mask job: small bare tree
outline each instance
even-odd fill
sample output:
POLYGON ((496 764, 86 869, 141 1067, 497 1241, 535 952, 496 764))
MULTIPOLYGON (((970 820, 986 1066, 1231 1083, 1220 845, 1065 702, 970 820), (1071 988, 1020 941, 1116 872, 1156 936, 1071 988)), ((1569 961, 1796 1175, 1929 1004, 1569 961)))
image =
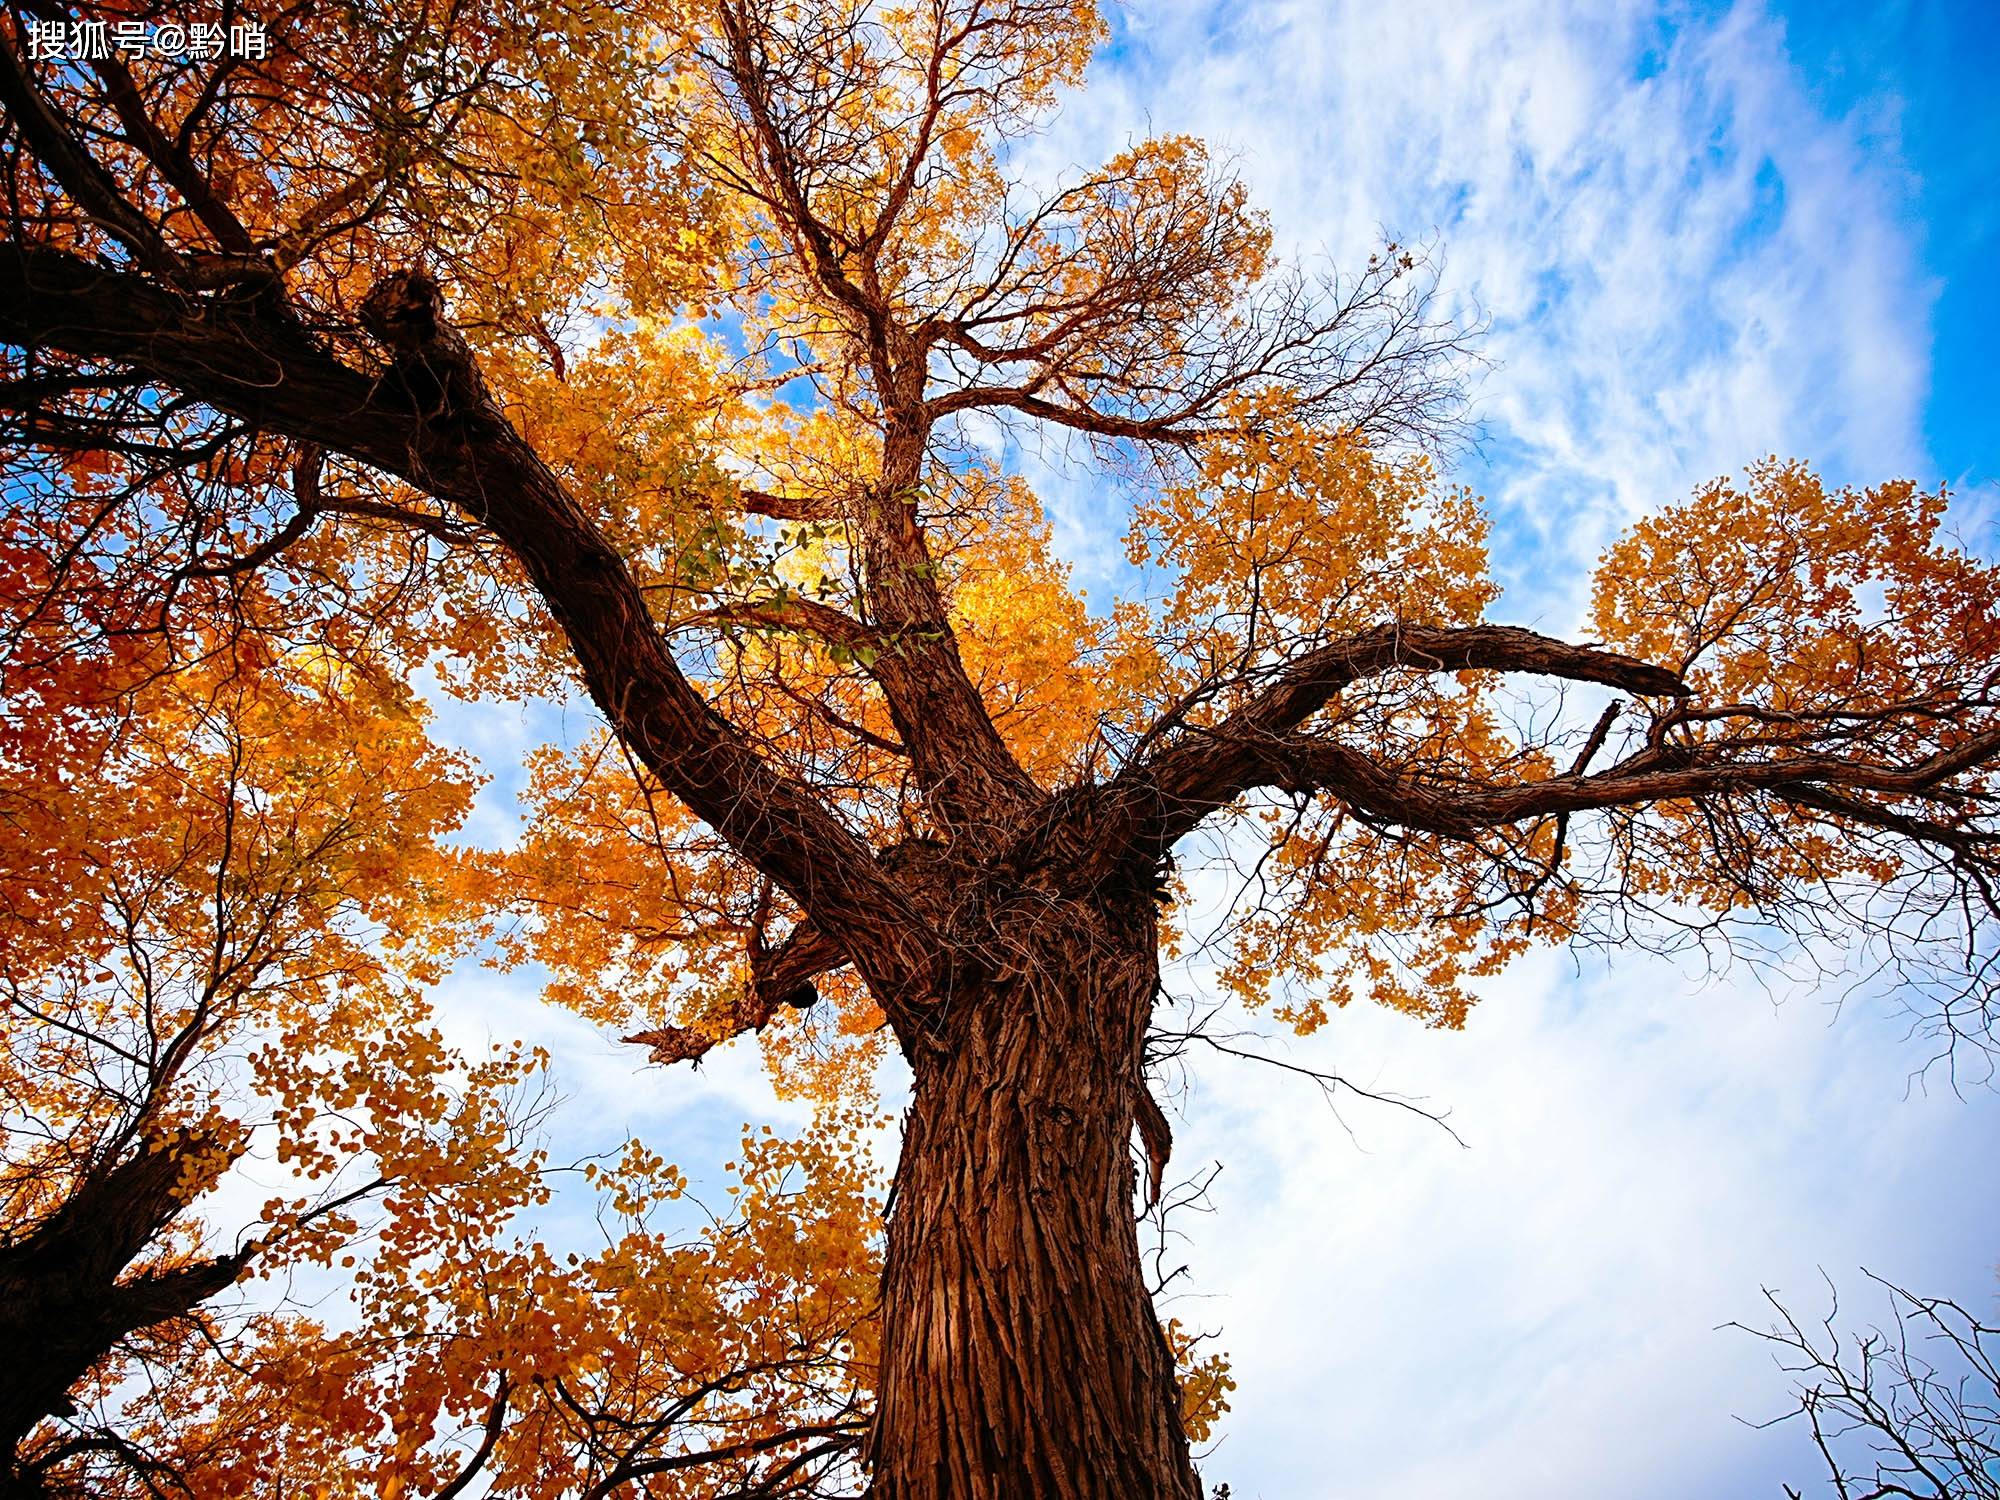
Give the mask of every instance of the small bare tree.
MULTIPOLYGON (((1760 1427, 1804 1421, 1826 1466, 1832 1491, 1843 1500, 2000 1500, 2000 1330, 1951 1299, 1923 1297, 1871 1275, 1889 1294, 1892 1321, 1858 1336, 1840 1332, 1838 1297, 1817 1328, 1803 1323, 1770 1289, 1764 1293, 1779 1320, 1763 1331, 1732 1323, 1774 1346, 1781 1367, 1795 1378, 1796 1407, 1760 1427)), ((1787 1485, 1792 1500, 1801 1500, 1802 1491, 1787 1485)))

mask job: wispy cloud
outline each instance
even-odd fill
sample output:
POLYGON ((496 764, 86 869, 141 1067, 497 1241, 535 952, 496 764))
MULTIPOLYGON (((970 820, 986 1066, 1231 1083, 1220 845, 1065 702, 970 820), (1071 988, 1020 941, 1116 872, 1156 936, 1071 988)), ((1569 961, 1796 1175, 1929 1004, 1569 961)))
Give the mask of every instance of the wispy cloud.
POLYGON ((1230 1060, 1201 1065, 1177 1135, 1178 1165, 1226 1164, 1211 1194, 1217 1213, 1182 1223, 1197 1299, 1177 1311, 1222 1333, 1242 1386, 1209 1474, 1243 1497, 1628 1497, 1771 1494, 1814 1473, 1797 1435, 1752 1433, 1735 1420, 1778 1415, 1786 1386, 1761 1347, 1716 1325, 1758 1316, 1761 1285, 1781 1287, 1805 1313, 1822 1310, 1821 1264, 1855 1284, 1859 1265, 1983 1297, 1996 1227, 1965 1166, 2000 1148, 2000 1102, 1907 1090, 1914 1056, 1891 1018, 1862 1009, 1838 1019, 1808 995, 1781 1003, 1738 979, 1715 982, 1633 954, 1574 973, 1560 955, 1542 954, 1493 984, 1463 1035, 1437 1035, 1387 1012, 1343 1011, 1324 1035, 1281 1053, 1446 1107, 1465 1147, 1410 1116, 1350 1099, 1336 1122, 1307 1085, 1230 1060))
POLYGON ((1478 303, 1492 323, 1484 351, 1498 366, 1479 390, 1487 447, 1461 464, 1506 523, 1503 557, 1515 617, 1572 625, 1584 575, 1613 528, 1700 482, 1772 451, 1809 456, 1844 481, 1920 472, 1930 289, 1897 218, 1906 184, 1862 145, 1883 129, 1821 118, 1787 64, 1782 24, 1749 5, 1706 19, 1634 4, 1218 3, 1170 0, 1121 12, 1117 43, 1029 163, 1044 173, 1098 160, 1147 131, 1192 131, 1232 154, 1292 254, 1356 265, 1380 235, 1443 241, 1450 289, 1478 303))

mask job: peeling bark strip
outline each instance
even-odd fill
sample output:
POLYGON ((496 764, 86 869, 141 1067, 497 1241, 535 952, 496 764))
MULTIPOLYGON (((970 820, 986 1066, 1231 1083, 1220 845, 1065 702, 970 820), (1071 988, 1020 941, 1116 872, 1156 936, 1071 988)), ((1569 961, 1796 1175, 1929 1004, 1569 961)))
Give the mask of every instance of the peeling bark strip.
POLYGON ((817 1003, 818 993, 813 978, 845 963, 843 952, 806 923, 789 935, 778 951, 759 962, 753 957, 751 980, 746 990, 712 1028, 668 1026, 627 1035, 624 1041, 649 1047, 651 1061, 662 1064, 699 1059, 720 1042, 764 1027, 781 1007, 808 1008, 817 1003))

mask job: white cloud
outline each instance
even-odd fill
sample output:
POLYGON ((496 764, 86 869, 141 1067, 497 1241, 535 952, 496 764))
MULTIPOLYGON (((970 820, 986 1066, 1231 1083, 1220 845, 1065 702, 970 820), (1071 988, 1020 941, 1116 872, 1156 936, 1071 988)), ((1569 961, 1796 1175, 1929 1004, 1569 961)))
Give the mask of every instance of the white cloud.
POLYGON ((1516 965, 1487 995, 1464 1035, 1429 1033, 1392 1014, 1354 1009, 1289 1056, 1448 1106, 1465 1150, 1432 1127, 1367 1102, 1343 1105, 1344 1131, 1308 1089, 1230 1061, 1201 1065, 1178 1145, 1183 1167, 1221 1159, 1214 1215, 1184 1225, 1199 1301, 1193 1317, 1221 1329, 1242 1385, 1209 1474, 1242 1496, 1657 1496, 1749 1491, 1747 1479, 1811 1478, 1795 1440, 1745 1431, 1733 1418, 1776 1415, 1785 1384, 1749 1337, 1713 1330, 1733 1318, 1757 1322, 1762 1284, 1780 1286, 1804 1313, 1820 1310, 1822 1263, 1859 1299, 1861 1264, 1925 1285, 1984 1294, 1995 1226, 1967 1167, 2000 1145, 2000 1109, 1991 1098, 1904 1097, 1913 1057, 1892 1020, 1874 1010, 1833 1017, 1808 997, 1777 1005, 1743 982, 1710 982, 1634 954, 1576 976, 1555 953, 1516 965))

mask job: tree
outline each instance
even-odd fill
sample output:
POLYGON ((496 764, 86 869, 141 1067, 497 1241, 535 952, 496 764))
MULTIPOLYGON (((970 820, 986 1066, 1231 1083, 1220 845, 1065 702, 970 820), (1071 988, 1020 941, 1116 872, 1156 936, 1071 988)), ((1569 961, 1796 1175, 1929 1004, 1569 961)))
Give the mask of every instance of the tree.
POLYGON ((1844 1338, 1837 1328, 1838 1298, 1817 1330, 1802 1324, 1772 1291, 1765 1294, 1779 1320, 1765 1330, 1747 1330, 1772 1345, 1781 1369, 1796 1378, 1797 1409, 1762 1425, 1803 1421, 1826 1467, 1828 1486, 1842 1500, 1882 1500, 1909 1496, 1921 1500, 1975 1500, 2000 1495, 2000 1365, 1995 1358, 2000 1331, 1951 1299, 1920 1296, 1870 1276, 1889 1293, 1893 1326, 1844 1338))
POLYGON ((684 1241, 648 1229, 648 1211, 683 1190, 677 1174, 635 1142, 617 1163, 584 1165, 613 1233, 600 1253, 559 1265, 543 1246, 505 1237, 515 1214, 549 1199, 544 1157, 529 1141, 540 1104, 524 1087, 543 1060, 515 1044, 471 1060, 443 1044, 423 994, 482 917, 466 854, 443 845, 473 793, 464 759, 426 741, 424 706, 353 637, 280 645, 301 623, 285 601, 226 574, 183 578, 178 606, 228 630, 139 630, 116 594, 54 585, 52 572, 96 567, 89 555, 56 558, 10 525, 0 572, 9 650, 0 796, 7 913, 0 921, 0 1338, 0 1494, 235 1495, 293 1479, 321 1494, 458 1493, 479 1473, 519 1490, 555 1483, 579 1493, 656 1470, 688 1479, 690 1493, 790 1494, 772 1451, 803 1486, 851 1444, 873 1273, 873 1183, 854 1153, 851 1113, 796 1141, 754 1136, 743 1143, 738 1210, 684 1241), (333 1327, 282 1306, 246 1315, 217 1301, 239 1277, 322 1279, 365 1254, 357 1320, 333 1327), (224 1175, 254 1157, 277 1179, 248 1225, 225 1221, 224 1175))
MULTIPOLYGON (((7 1111, 0 1139, 0 1324, 12 1352, 0 1384, 0 1451, 14 1485, 35 1494, 95 1456, 138 1457, 77 1411, 79 1386, 116 1384, 104 1362, 118 1350, 127 1369, 161 1362, 162 1349, 193 1334, 195 1309, 255 1264, 268 1273, 323 1257, 354 1228, 357 1205, 393 1192, 445 1218, 477 1219, 533 1190, 533 1163, 505 1151, 503 1094, 534 1062, 498 1055, 455 1086, 460 1061, 426 1033, 422 988, 459 936, 449 896, 453 863, 433 839, 458 821, 471 794, 462 763, 422 741, 420 707, 397 681, 326 650, 274 654, 256 633, 181 637, 179 662, 157 635, 120 632, 104 601, 65 590, 66 618, 44 609, 53 560, 11 528, 6 544, 9 721, 2 741, 8 911, 0 930, 7 1111), (276 1159, 296 1164, 303 1193, 271 1197, 257 1224, 225 1249, 188 1210, 259 1137, 276 1159), (52 1415, 78 1418, 67 1433, 29 1436, 52 1415), (352 1171, 365 1149, 374 1176, 352 1171)), ((248 617, 270 602, 238 594, 248 617)))
POLYGON ((184 632, 188 576, 263 577, 307 619, 363 633, 405 671, 432 661, 467 695, 577 683, 604 719, 599 743, 536 762, 537 823, 515 854, 488 862, 489 898, 520 914, 509 948, 554 970, 554 996, 680 1063, 748 1031, 771 1036, 785 1085, 837 1098, 890 1043, 913 1078, 889 1206, 866 1462, 872 1496, 1197 1496, 1173 1354, 1149 1296, 1134 1226, 1134 1132, 1156 1195, 1172 1138, 1144 1075, 1162 946, 1179 941, 1174 858, 1199 833, 1254 855, 1223 970, 1227 986, 1308 1032, 1356 995, 1458 1026, 1474 979, 1536 940, 1715 938, 1746 929, 1873 941, 1931 999, 1941 1047, 1988 1035, 2000 574, 1941 540, 1946 499, 1901 482, 1852 493, 1774 459, 1632 529, 1600 566, 1589 645, 1492 622, 1479 507, 1417 452, 1451 425, 1466 333, 1442 318, 1427 258, 1392 243, 1350 279, 1283 267, 1242 188, 1192 139, 1147 140, 1039 198, 1009 180, 1010 147, 1077 80, 1102 28, 1085 0, 938 0, 910 7, 745 0, 605 12, 578 0, 525 24, 475 4, 440 22, 389 3, 287 11, 268 60, 37 65, 17 37, 5 57, 11 233, 0 260, 4 395, 39 544, 146 604, 145 629, 184 632), (1133 494, 1127 545, 1166 590, 1094 615, 1067 580, 1032 492, 975 441, 995 429, 1077 434, 1133 494))

